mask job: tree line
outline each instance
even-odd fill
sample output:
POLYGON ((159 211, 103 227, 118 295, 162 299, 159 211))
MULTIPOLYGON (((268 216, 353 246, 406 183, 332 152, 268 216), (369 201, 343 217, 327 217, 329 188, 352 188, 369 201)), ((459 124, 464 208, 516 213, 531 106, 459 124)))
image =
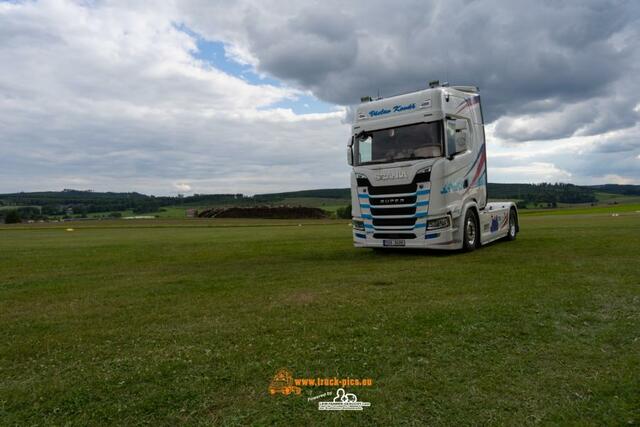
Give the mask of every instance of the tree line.
POLYGON ((578 204, 581 203, 592 203, 597 202, 597 197, 593 188, 579 186, 571 184, 559 183, 519 184, 494 184, 490 183, 488 187, 488 193, 490 198, 495 199, 515 199, 520 201, 520 208, 530 204, 537 205, 543 205, 551 207, 556 207, 558 203, 578 204))
MULTIPOLYGON (((135 214, 141 214, 157 212, 167 206, 191 206, 195 207, 210 206, 249 206, 259 204, 274 204, 291 198, 332 198, 338 200, 346 200, 350 198, 350 188, 335 188, 264 194, 249 196, 240 193, 218 194, 195 194, 188 196, 159 196, 147 195, 135 192, 96 192, 88 190, 65 189, 61 191, 0 194, 0 222, 6 222, 7 215, 13 220, 16 214, 10 213, 15 210, 19 219, 36 220, 54 217, 85 216, 95 213, 102 213, 116 217, 121 211, 131 211, 135 214)), ((633 195, 640 195, 640 185, 619 185, 609 184, 597 186, 580 186, 563 183, 517 184, 488 183, 489 198, 518 200, 520 207, 540 205, 554 207, 559 203, 593 203, 597 201, 596 191, 618 194, 633 195)), ((338 216, 350 217, 348 206, 338 216)))

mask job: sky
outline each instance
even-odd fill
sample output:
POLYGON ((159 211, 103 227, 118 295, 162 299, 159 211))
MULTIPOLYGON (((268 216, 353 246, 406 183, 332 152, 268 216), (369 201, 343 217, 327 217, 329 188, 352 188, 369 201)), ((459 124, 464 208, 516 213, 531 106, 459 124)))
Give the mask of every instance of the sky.
POLYGON ((386 96, 426 88, 430 79, 479 86, 485 114, 490 182, 568 182, 577 184, 640 183, 640 1, 495 1, 491 0, 403 1, 213 1, 209 0, 159 1, 0 1, 0 192, 76 189, 102 191, 133 191, 158 195, 218 193, 260 193, 349 186, 349 168, 345 160, 351 110, 363 95, 386 96))

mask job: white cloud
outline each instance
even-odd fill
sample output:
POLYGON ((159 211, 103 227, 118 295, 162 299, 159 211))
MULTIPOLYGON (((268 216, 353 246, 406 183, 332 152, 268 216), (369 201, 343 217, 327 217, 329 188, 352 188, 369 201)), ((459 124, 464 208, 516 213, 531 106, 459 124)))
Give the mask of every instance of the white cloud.
POLYGON ((190 192, 192 187, 188 183, 184 182, 176 182, 178 183, 174 183, 174 187, 178 190, 182 192, 190 192))
POLYGON ((604 182, 609 183, 625 185, 626 184, 638 184, 640 181, 634 179, 628 178, 613 174, 608 174, 599 178, 602 180, 599 182, 604 182))
POLYGON ((341 121, 345 110, 319 114, 297 115, 289 109, 269 107, 278 102, 299 97, 301 91, 267 84, 251 84, 194 58, 195 40, 179 29, 177 12, 165 4, 151 7, 138 5, 100 4, 94 7, 63 1, 45 1, 36 3, 0 3, 0 62, 12 66, 0 68, 0 131, 3 155, 0 161, 0 191, 54 189, 78 186, 100 190, 142 191, 162 194, 191 191, 203 193, 228 191, 254 193, 259 188, 280 189, 265 182, 270 180, 283 188, 298 189, 307 186, 344 186, 348 182, 344 154, 347 132, 341 121), (286 174, 280 179, 273 176, 286 165, 286 174))
POLYGON ((538 162, 533 162, 528 165, 516 166, 490 167, 488 173, 491 178, 492 182, 513 182, 513 177, 518 176, 518 182, 567 182, 571 177, 571 173, 558 167, 552 163, 538 162))
POLYGON ((605 179, 640 180, 639 106, 637 26, 631 26, 637 5, 601 7, 589 3, 554 5, 472 2, 463 7, 440 2, 414 2, 390 9, 387 4, 366 2, 308 4, 301 2, 212 2, 204 1, 160 2, 81 2, 46 0, 37 2, 0 2, 0 182, 0 192, 74 187, 162 194, 181 192, 259 192, 347 186, 345 106, 327 113, 303 114, 275 106, 312 94, 328 102, 347 103, 380 88, 383 95, 424 86, 426 80, 450 75, 454 81, 481 85, 484 111, 497 121, 487 126, 490 181, 514 182, 552 180, 586 183, 605 179), (185 25, 208 39, 225 43, 225 55, 250 66, 274 84, 253 83, 225 72, 196 57, 197 41, 184 30, 185 25), (458 10, 455 21, 445 19, 453 9, 458 10))

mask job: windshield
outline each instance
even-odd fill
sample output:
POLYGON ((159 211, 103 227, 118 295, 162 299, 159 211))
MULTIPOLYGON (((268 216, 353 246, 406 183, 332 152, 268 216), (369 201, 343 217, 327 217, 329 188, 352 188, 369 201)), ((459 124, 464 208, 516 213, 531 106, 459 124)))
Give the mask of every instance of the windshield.
POLYGON ((406 160, 430 158, 442 156, 443 151, 442 142, 443 138, 441 121, 426 123, 422 123, 370 132, 364 132, 357 136, 355 145, 356 161, 358 165, 395 162, 406 160))

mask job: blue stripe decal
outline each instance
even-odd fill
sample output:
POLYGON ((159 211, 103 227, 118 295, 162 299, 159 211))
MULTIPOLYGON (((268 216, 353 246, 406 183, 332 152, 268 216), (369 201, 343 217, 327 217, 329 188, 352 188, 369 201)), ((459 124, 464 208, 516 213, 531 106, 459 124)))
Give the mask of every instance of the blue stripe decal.
POLYGON ((421 223, 423 224, 416 224, 414 228, 424 228, 426 227, 426 223, 421 223))
POLYGON ((367 228, 373 229, 374 228, 373 225, 369 224, 364 224, 364 227, 367 228))
POLYGON ((359 238, 366 239, 366 235, 364 234, 355 233, 355 236, 359 238))
POLYGON ((368 214, 363 214, 360 216, 364 219, 372 219, 372 216, 368 214))
POLYGON ((369 209, 370 207, 370 205, 368 204, 360 204, 360 207, 363 209, 369 209))
POLYGON ((433 239, 438 237, 441 235, 438 233, 434 233, 436 234, 427 234, 425 238, 428 239, 433 239))
POLYGON ((426 217, 427 213, 425 212, 418 212, 414 214, 416 218, 421 218, 426 217))
POLYGON ((417 202, 416 205, 418 207, 423 206, 427 206, 429 205, 429 201, 419 201, 421 202, 417 202))
POLYGON ((368 194, 363 194, 359 193, 358 196, 360 198, 367 198, 369 197, 368 194))
POLYGON ((420 195, 426 195, 430 193, 430 190, 420 190, 415 193, 419 196, 420 195))

